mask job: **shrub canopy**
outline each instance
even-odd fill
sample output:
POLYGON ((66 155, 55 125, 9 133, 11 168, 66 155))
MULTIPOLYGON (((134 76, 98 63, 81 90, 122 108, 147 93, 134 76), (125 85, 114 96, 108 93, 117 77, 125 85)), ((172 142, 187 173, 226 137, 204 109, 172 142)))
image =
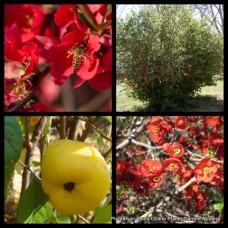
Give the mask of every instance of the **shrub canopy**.
POLYGON ((217 80, 222 78, 223 66, 223 38, 221 34, 217 34, 213 28, 208 26, 204 20, 193 18, 193 12, 188 6, 172 5, 160 5, 160 10, 158 11, 155 5, 148 5, 138 12, 134 12, 125 20, 119 20, 117 24, 117 62, 121 63, 121 69, 124 74, 125 81, 131 89, 132 96, 143 101, 149 101, 150 106, 156 111, 164 110, 182 105, 191 97, 203 86, 209 86, 214 85, 217 80))

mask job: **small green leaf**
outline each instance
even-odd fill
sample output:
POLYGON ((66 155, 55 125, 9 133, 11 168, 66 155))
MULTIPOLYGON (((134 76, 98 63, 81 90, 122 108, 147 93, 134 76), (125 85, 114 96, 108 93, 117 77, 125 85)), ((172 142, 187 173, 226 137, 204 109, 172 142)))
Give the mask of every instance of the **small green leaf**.
POLYGON ((109 121, 111 124, 112 122, 112 116, 102 116, 109 121))
POLYGON ((6 199, 8 188, 8 186, 13 174, 15 164, 19 159, 21 153, 23 141, 22 143, 22 135, 19 124, 15 117, 13 117, 9 116, 4 118, 4 196, 6 199))
POLYGON ((59 224, 70 224, 71 223, 71 219, 70 216, 64 215, 59 212, 57 212, 56 217, 56 222, 59 224))
POLYGON ((78 16, 81 21, 82 22, 91 29, 94 30, 95 30, 95 27, 91 24, 80 10, 78 10, 78 16))
POLYGON ((101 206, 97 207, 94 211, 95 216, 93 222, 92 221, 93 225, 95 223, 99 223, 106 224, 111 223, 112 210, 112 206, 111 205, 107 205, 105 206, 101 206))
POLYGON ((218 203, 214 204, 214 209, 218 211, 220 213, 221 213, 224 206, 224 205, 223 201, 222 203, 218 203))
POLYGON ((97 137, 96 141, 97 141, 98 146, 102 147, 104 144, 104 143, 101 137, 97 137))
POLYGON ((42 189, 40 181, 33 175, 31 179, 31 181, 28 187, 24 193, 19 204, 17 219, 18 224, 19 223, 48 223, 51 219, 53 217, 52 212, 52 207, 50 203, 48 202, 46 197, 42 189))
POLYGON ((32 164, 34 167, 41 166, 41 162, 36 161, 32 161, 32 164))
POLYGON ((155 198, 158 199, 159 197, 159 195, 156 191, 155 196, 155 198))

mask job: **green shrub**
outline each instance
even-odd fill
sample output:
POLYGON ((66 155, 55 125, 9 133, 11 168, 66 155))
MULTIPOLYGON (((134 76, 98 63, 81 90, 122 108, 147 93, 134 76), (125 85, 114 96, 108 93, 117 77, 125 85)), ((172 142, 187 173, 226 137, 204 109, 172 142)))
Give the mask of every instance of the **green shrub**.
POLYGON ((215 81, 222 77, 223 67, 223 39, 221 35, 216 33, 212 27, 207 26, 205 20, 193 19, 193 12, 185 6, 171 5, 164 5, 160 6, 160 12, 157 12, 155 5, 148 5, 137 13, 133 12, 125 21, 119 20, 117 24, 117 52, 118 50, 117 60, 122 64, 125 77, 125 81, 131 89, 132 96, 143 101, 148 101, 151 108, 155 111, 174 109, 179 106, 183 106, 196 92, 200 91, 201 87, 215 85, 215 81))

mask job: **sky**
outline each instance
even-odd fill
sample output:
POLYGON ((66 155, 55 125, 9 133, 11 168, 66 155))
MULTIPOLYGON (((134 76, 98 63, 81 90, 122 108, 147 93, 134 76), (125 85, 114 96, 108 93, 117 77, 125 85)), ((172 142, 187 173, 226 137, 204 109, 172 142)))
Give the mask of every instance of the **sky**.
POLYGON ((132 10, 136 11, 140 9, 140 7, 144 6, 143 5, 139 5, 135 4, 133 5, 125 4, 118 4, 117 7, 117 18, 125 18, 127 14, 129 14, 131 11, 132 10))
MULTIPOLYGON (((138 4, 117 4, 117 10, 116 8, 117 14, 117 19, 122 18, 124 18, 128 15, 126 14, 130 14, 133 9, 133 11, 137 11, 142 7, 146 5, 138 4)), ((214 7, 213 6, 213 10, 215 14, 217 13, 217 9, 214 7)), ((196 13, 195 16, 196 18, 200 18, 200 15, 196 13)), ((219 17, 218 19, 220 22, 221 24, 221 20, 219 17)))

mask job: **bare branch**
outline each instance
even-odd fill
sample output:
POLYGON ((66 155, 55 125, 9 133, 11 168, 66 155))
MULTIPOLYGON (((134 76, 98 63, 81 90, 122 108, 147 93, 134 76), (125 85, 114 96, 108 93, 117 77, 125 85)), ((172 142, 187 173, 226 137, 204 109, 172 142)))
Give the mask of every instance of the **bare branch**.
POLYGON ((176 193, 177 195, 177 193, 182 191, 186 188, 193 183, 197 181, 195 177, 192 178, 182 186, 179 188, 177 188, 176 193))
POLYGON ((66 137, 66 116, 60 116, 60 137, 61 139, 65 139, 66 137))
POLYGON ((225 162, 217 160, 212 158, 197 154, 193 153, 189 150, 186 151, 191 155, 191 156, 196 157, 203 159, 204 158, 208 158, 212 161, 216 163, 222 164, 225 162))
POLYGON ((136 145, 145 147, 149 149, 156 150, 161 150, 162 148, 162 146, 151 146, 147 144, 140 142, 139 142, 134 139, 132 139, 131 142, 136 145))

